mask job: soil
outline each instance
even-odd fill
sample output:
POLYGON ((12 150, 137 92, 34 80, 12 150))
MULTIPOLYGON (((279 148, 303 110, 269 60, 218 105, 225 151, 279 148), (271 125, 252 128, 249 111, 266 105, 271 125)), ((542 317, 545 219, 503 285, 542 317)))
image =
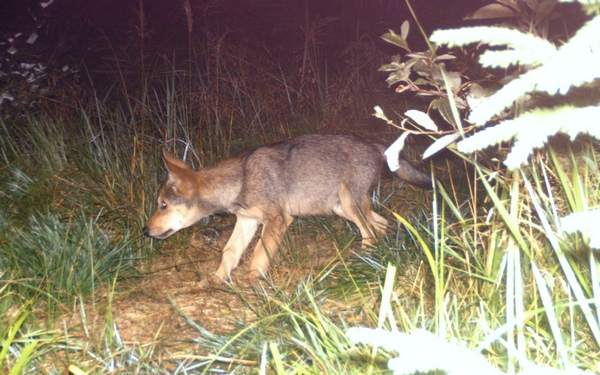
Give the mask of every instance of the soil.
MULTIPOLYGON (((246 277, 254 243, 250 245, 239 266, 233 273, 231 284, 217 284, 210 277, 219 266, 222 250, 233 228, 235 217, 213 217, 208 225, 189 229, 190 233, 179 233, 182 239, 164 241, 164 245, 159 255, 150 263, 138 265, 143 276, 127 279, 118 283, 110 295, 107 287, 94 295, 95 303, 86 303, 86 307, 95 306, 96 312, 86 311, 87 326, 98 335, 103 332, 109 295, 112 296, 110 311, 122 341, 129 347, 135 344, 155 342, 161 351, 166 349, 171 353, 185 350, 189 355, 191 342, 200 335, 198 330, 188 323, 185 317, 214 334, 232 333, 239 329, 234 322, 253 323, 257 318, 253 309, 260 309, 264 302, 265 291, 269 294, 274 284, 278 289, 287 288, 293 293, 299 280, 306 279, 310 273, 323 268, 338 256, 333 241, 323 230, 305 228, 311 224, 300 224, 305 230, 301 237, 308 243, 295 244, 302 249, 301 259, 295 260, 288 243, 282 246, 282 256, 278 258, 270 273, 270 280, 250 279, 246 277)), ((335 219, 333 226, 338 230, 348 231, 346 222, 342 219, 335 219)), ((297 237, 298 226, 291 226, 291 238, 297 237)), ((360 249, 360 241, 354 241, 352 248, 360 249)), ((78 312, 72 319, 77 321, 82 318, 78 312)))

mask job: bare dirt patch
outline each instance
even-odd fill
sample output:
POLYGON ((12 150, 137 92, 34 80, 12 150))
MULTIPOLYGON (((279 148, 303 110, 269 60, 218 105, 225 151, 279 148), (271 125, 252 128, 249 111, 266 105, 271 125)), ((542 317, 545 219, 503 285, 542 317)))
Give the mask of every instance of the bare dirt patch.
MULTIPOLYGON (((86 302, 86 318, 78 311, 66 326, 73 327, 82 321, 95 338, 105 338, 108 315, 111 319, 110 324, 118 329, 119 336, 127 347, 155 344, 155 350, 172 358, 180 354, 193 354, 206 355, 196 340, 203 334, 186 320, 184 316, 212 334, 236 333, 240 328, 256 322, 259 315, 265 316, 269 294, 281 293, 290 296, 297 292, 299 282, 314 277, 327 266, 340 259, 339 250, 362 252, 359 239, 352 242, 358 230, 342 218, 331 217, 296 221, 290 229, 282 246, 282 254, 271 269, 271 282, 264 280, 248 280, 246 276, 254 243, 250 245, 237 270, 232 274, 232 285, 218 285, 209 280, 220 264, 221 252, 232 231, 235 220, 233 216, 215 216, 208 222, 194 227, 164 242, 159 254, 151 261, 138 265, 140 276, 127 279, 94 294, 94 303, 86 302)), ((362 295, 356 291, 339 298, 329 298, 320 305, 321 312, 351 324, 366 325, 363 305, 375 312, 380 304, 380 285, 378 280, 370 280, 362 295)), ((403 288, 414 289, 413 277, 409 277, 403 288)), ((406 296, 414 293, 403 290, 397 294, 406 296)), ((352 257, 343 253, 344 263, 352 257)))
MULTIPOLYGON (((216 217, 209 227, 218 227, 218 232, 203 228, 195 228, 189 238, 179 241, 179 247, 167 241, 159 256, 150 265, 141 267, 143 276, 126 280, 116 286, 111 305, 112 317, 124 342, 146 343, 156 340, 172 349, 180 345, 187 345, 199 335, 198 331, 185 322, 182 313, 204 328, 215 334, 232 332, 237 329, 235 322, 253 323, 257 318, 256 312, 264 303, 265 290, 269 293, 271 283, 264 280, 250 280, 245 277, 252 252, 252 244, 243 258, 239 268, 232 274, 232 285, 219 285, 210 281, 210 275, 219 267, 221 252, 233 228, 234 217, 216 217)), ((271 270, 272 284, 282 288, 295 288, 298 281, 307 277, 311 271, 323 267, 337 256, 333 241, 324 233, 314 233, 320 237, 307 240, 305 232, 301 240, 293 233, 299 231, 297 227, 291 230, 290 240, 303 242, 283 245, 283 254, 271 270), (301 259, 295 259, 294 250, 288 247, 302 247, 301 259)), ((347 224, 339 218, 339 227, 347 224)), ((311 235, 316 231, 309 229, 311 235)))

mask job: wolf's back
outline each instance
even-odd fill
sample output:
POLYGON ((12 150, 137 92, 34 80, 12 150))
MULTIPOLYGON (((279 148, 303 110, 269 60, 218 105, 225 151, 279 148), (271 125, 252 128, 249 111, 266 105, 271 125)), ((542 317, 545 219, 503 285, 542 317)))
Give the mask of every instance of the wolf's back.
POLYGON ((244 160, 244 187, 242 195, 244 205, 252 205, 258 202, 277 202, 280 206, 291 207, 294 214, 300 213, 304 215, 319 214, 331 209, 339 197, 340 190, 343 185, 359 199, 373 187, 381 173, 383 160, 378 148, 368 141, 357 137, 342 135, 305 135, 287 142, 259 147, 244 160))

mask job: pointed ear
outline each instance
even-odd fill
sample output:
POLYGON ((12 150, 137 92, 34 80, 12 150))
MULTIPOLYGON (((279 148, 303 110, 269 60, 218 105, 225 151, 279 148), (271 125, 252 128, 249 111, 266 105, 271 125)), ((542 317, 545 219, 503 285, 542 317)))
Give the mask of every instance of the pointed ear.
POLYGON ((185 162, 178 158, 167 150, 164 146, 162 150, 163 156, 163 162, 165 167, 169 174, 169 177, 176 179, 181 178, 188 173, 194 170, 185 163, 185 162))

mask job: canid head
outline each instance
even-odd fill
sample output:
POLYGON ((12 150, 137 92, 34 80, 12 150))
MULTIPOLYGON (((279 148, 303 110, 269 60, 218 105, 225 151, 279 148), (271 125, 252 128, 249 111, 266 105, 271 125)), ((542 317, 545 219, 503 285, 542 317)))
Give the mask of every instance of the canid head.
POLYGON ((202 183, 200 173, 195 171, 186 164, 163 148, 163 162, 168 173, 168 177, 159 194, 157 201, 157 209, 155 213, 143 229, 144 235, 155 238, 164 239, 184 228, 191 226, 199 220, 212 214, 211 205, 203 205, 200 192, 202 183))

